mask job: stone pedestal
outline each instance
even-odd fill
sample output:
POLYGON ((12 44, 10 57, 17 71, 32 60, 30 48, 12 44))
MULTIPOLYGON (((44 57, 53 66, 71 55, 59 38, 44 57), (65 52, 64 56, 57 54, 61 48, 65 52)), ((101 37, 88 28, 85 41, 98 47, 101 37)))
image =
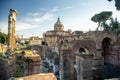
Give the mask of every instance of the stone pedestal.
POLYGON ((40 73, 41 71, 40 64, 41 66, 41 59, 39 55, 37 54, 34 55, 26 56, 25 57, 26 60, 27 66, 24 72, 24 75, 28 75, 40 73))
POLYGON ((77 73, 77 80, 93 80, 93 75, 92 68, 93 64, 92 66, 93 62, 93 54, 79 54, 79 53, 76 55, 76 59, 77 63, 76 61, 77 71, 76 69, 77 73))

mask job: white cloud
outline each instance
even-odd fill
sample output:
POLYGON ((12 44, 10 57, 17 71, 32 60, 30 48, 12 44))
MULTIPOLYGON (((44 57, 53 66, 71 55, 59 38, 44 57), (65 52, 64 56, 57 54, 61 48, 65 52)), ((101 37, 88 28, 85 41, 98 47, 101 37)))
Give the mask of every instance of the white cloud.
MULTIPOLYGON (((18 31, 27 29, 31 29, 39 26, 36 24, 36 25, 28 23, 21 21, 17 21, 16 24, 15 28, 17 32, 18 31)), ((2 32, 7 33, 8 31, 8 23, 6 22, 0 22, 0 28, 2 32)))
POLYGON ((41 16, 40 15, 40 13, 36 12, 32 13, 28 13, 28 16, 35 17, 41 16))
MULTIPOLYGON (((34 28, 41 27, 39 26, 43 24, 47 21, 53 20, 55 15, 51 12, 54 12, 58 10, 58 9, 59 8, 55 7, 49 11, 45 12, 44 14, 40 14, 38 10, 38 12, 30 13, 27 14, 29 15, 25 17, 20 19, 19 21, 17 18, 16 25, 16 31, 20 31, 28 29, 33 29, 34 28)), ((7 33, 8 31, 8 22, 6 21, 2 21, 4 22, 0 22, 0 27, 1 31, 7 33)), ((47 9, 41 8, 41 10, 45 10, 47 9)))
MULTIPOLYGON (((33 14, 35 17, 30 17, 28 16, 20 20, 18 20, 16 21, 16 29, 17 31, 21 31, 26 29, 33 29, 33 28, 39 27, 41 24, 44 23, 45 21, 52 20, 53 16, 55 15, 49 12, 46 12, 45 14, 43 14, 43 16, 38 16, 38 13, 33 13, 33 14), (38 17, 37 16, 38 16, 38 17)), ((0 27, 3 33, 4 32, 7 33, 8 30, 8 22, 0 22, 0 27)), ((31 13, 32 14, 32 13, 31 13)))
POLYGON ((31 17, 26 17, 25 20, 27 22, 29 22, 33 24, 39 24, 47 20, 49 20, 53 18, 54 14, 48 12, 46 13, 42 16, 39 16, 37 17, 38 16, 34 17, 30 18, 31 17))
POLYGON ((17 27, 16 30, 32 29, 33 28, 39 27, 41 24, 47 21, 52 20, 54 18, 54 14, 52 12, 56 11, 57 10, 57 8, 53 8, 52 10, 49 11, 49 12, 47 12, 42 15, 40 15, 40 13, 36 12, 35 13, 28 13, 31 14, 28 16, 17 22, 17 27), (31 17, 31 15, 34 17, 31 17), (53 11, 51 12, 51 11, 53 11))
POLYGON ((41 14, 37 13, 33 13, 32 15, 35 16, 39 16, 41 14))
POLYGON ((58 7, 54 7, 50 12, 54 12, 58 10, 58 7))
POLYGON ((16 24, 16 30, 18 31, 27 29, 31 29, 39 26, 36 24, 36 25, 24 22, 20 21, 19 20, 16 24))
POLYGON ((44 16, 43 15, 41 19, 44 20, 42 21, 48 20, 54 16, 54 15, 50 13, 46 13, 44 16))
POLYGON ((6 22, 0 22, 0 28, 2 32, 7 33, 8 31, 8 23, 6 22))
POLYGON ((72 9, 74 7, 70 6, 68 6, 63 9, 72 9))

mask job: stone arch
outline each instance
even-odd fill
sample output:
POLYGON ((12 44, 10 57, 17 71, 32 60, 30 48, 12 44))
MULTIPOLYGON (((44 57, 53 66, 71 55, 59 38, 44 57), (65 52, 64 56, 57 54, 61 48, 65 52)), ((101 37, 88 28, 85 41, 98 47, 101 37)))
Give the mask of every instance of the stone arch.
POLYGON ((113 44, 112 39, 108 37, 107 37, 103 39, 102 42, 102 49, 107 48, 111 45, 113 44))
POLYGON ((117 35, 115 33, 111 32, 104 32, 106 33, 101 34, 103 33, 99 34, 99 35, 100 36, 96 35, 95 43, 96 41, 96 48, 98 49, 102 49, 102 43, 105 38, 110 38, 111 39, 111 43, 114 44, 117 40, 117 35))
POLYGON ((76 52, 81 49, 82 50, 88 51, 88 52, 92 53, 96 53, 96 45, 94 41, 92 40, 77 40, 79 41, 75 41, 73 47, 72 45, 72 49, 71 47, 73 53, 76 52))
POLYGON ((79 48, 79 53, 85 52, 87 51, 83 48, 79 48))
POLYGON ((109 61, 110 52, 111 46, 113 43, 112 39, 108 37, 105 37, 102 41, 101 45, 102 43, 102 53, 101 53, 104 59, 104 63, 108 63, 109 61))

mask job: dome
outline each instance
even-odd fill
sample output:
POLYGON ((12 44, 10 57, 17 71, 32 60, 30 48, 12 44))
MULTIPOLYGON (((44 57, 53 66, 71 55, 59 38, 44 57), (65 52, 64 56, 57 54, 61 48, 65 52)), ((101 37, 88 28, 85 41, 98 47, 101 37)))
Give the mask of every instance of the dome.
POLYGON ((59 16, 58 19, 56 23, 54 25, 54 30, 59 31, 63 31, 64 27, 64 26, 60 20, 59 16))

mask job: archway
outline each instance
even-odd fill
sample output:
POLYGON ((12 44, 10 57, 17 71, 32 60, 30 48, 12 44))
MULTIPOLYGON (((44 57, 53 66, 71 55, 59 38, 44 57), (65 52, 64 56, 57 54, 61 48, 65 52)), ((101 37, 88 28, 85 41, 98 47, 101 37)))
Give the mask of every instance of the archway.
POLYGON ((110 55, 110 48, 111 50, 110 46, 112 45, 112 41, 111 38, 106 37, 106 38, 103 39, 102 44, 102 55, 104 59, 104 63, 109 63, 109 62, 108 58, 109 60, 108 56, 110 55))
MULTIPOLYGON (((102 55, 104 59, 104 65, 102 67, 102 75, 103 79, 110 78, 112 78, 120 76, 120 73, 119 73, 117 68, 115 64, 113 62, 113 60, 112 60, 115 55, 113 55, 111 48, 112 50, 112 39, 107 37, 103 39, 102 44, 102 55)), ((116 58, 117 58, 117 57, 116 56, 116 58)))
POLYGON ((83 53, 84 52, 85 53, 86 52, 84 48, 79 48, 79 53, 83 53))

